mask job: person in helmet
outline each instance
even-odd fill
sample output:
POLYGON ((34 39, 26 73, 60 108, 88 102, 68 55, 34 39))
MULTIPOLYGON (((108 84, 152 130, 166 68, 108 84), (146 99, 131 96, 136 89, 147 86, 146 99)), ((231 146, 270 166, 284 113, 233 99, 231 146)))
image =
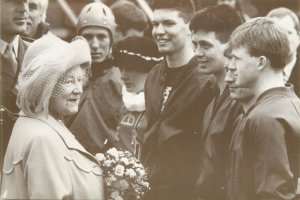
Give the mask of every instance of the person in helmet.
POLYGON ((111 50, 114 38, 115 29, 116 25, 114 16, 111 10, 105 5, 99 2, 95 2, 86 5, 82 10, 78 18, 77 29, 77 34, 86 38, 90 46, 92 61, 92 77, 88 85, 84 90, 81 101, 79 111, 72 119, 69 119, 68 125, 70 129, 76 137, 88 151, 94 154, 102 152, 108 148, 117 140, 116 135, 116 130, 119 118, 119 113, 122 107, 122 82, 120 72, 118 68, 114 67, 111 54, 111 50))

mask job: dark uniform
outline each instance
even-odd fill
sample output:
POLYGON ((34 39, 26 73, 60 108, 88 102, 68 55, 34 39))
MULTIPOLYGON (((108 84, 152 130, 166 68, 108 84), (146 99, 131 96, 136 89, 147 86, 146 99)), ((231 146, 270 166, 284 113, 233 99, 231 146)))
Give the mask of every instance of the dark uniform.
POLYGON ((202 131, 202 140, 201 161, 200 174, 197 183, 198 199, 213 200, 217 200, 224 199, 226 194, 225 187, 225 180, 226 168, 228 160, 228 156, 229 146, 233 133, 236 118, 242 111, 242 105, 236 101, 230 99, 230 92, 228 87, 226 87, 221 95, 216 96, 210 104, 207 109, 204 116, 202 131))
POLYGON ((258 200, 275 199, 290 200, 294 198, 297 185, 297 180, 299 176, 300 152, 300 100, 295 94, 292 86, 288 86, 269 89, 260 95, 252 107, 246 112, 239 116, 237 127, 234 132, 233 140, 230 148, 231 154, 228 172, 228 196, 230 200, 258 200))

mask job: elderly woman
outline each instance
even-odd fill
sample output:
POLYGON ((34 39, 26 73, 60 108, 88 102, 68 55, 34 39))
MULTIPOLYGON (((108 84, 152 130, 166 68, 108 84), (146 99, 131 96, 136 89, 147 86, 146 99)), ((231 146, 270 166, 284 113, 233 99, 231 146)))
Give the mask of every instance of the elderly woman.
POLYGON ((145 81, 150 70, 164 58, 160 54, 154 41, 143 37, 133 36, 122 40, 113 46, 113 54, 115 65, 120 68, 121 77, 124 82, 124 85, 122 91, 122 95, 123 105, 120 116, 120 120, 117 129, 117 135, 118 137, 117 146, 123 149, 132 152, 138 158, 146 126, 145 106, 144 87, 145 81))
POLYGON ((23 64, 26 65, 20 75, 19 79, 17 103, 21 111, 13 129, 10 141, 6 152, 3 169, 3 174, 1 188, 1 199, 104 199, 102 172, 98 163, 94 156, 87 152, 66 127, 63 122, 64 117, 78 112, 78 104, 83 89, 83 85, 87 77, 87 73, 91 60, 89 46, 87 42, 80 38, 70 43, 51 39, 45 36, 31 44, 25 56, 23 64), (48 44, 50 40, 52 44, 48 44))

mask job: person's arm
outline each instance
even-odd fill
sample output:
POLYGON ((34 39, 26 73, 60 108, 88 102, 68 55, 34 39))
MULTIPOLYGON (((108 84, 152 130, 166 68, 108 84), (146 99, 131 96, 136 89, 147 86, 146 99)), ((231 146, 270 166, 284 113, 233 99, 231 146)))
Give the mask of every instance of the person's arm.
POLYGON ((251 124, 253 133, 255 133, 253 150, 254 148, 254 173, 256 200, 268 200, 275 199, 290 200, 294 198, 295 194, 295 187, 293 181, 293 174, 290 167, 290 163, 288 157, 287 146, 289 142, 286 136, 287 132, 282 122, 277 119, 271 117, 267 115, 265 115, 254 121, 252 125, 251 124))
POLYGON ((47 132, 40 135, 36 135, 31 142, 27 147, 25 155, 23 159, 24 176, 27 183, 28 193, 28 197, 31 199, 72 199, 72 186, 67 165, 66 164, 66 160, 63 154, 60 150, 61 147, 58 145, 56 140, 51 136, 52 132, 47 132))

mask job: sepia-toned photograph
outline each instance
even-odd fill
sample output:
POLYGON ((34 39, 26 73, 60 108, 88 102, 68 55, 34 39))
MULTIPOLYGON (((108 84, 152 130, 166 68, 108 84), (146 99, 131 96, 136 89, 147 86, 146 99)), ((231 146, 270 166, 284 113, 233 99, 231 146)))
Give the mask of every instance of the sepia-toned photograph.
POLYGON ((0 0, 0 199, 99 200, 300 200, 300 10, 300 0, 0 0))

